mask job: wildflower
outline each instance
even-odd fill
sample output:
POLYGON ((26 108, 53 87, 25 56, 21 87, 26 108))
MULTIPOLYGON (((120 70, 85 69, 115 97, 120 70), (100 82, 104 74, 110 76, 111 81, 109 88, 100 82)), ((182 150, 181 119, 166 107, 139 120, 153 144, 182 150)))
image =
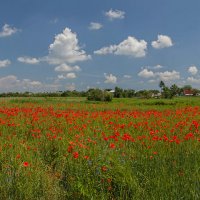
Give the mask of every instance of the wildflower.
POLYGON ((76 160, 79 156, 79 153, 78 152, 74 152, 73 155, 73 156, 76 160))
POLYGON ((22 156, 19 154, 15 157, 18 159, 22 156))
POLYGON ((113 149, 116 147, 114 143, 110 143, 109 147, 113 149))
POLYGON ((84 159, 88 160, 89 158, 89 156, 84 156, 84 159))
POLYGON ((107 167, 106 166, 102 166, 101 168, 102 172, 103 172, 107 171, 107 167))
POLYGON ((24 167, 28 167, 29 165, 29 163, 28 162, 24 162, 23 165, 24 167))

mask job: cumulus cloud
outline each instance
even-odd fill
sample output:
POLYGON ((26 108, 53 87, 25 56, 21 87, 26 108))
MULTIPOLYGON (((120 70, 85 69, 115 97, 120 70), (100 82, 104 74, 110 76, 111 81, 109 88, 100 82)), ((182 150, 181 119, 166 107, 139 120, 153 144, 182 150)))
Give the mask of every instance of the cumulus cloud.
POLYGON ((78 71, 76 72, 81 71, 80 67, 76 65, 77 66, 71 66, 66 64, 62 64, 60 65, 56 67, 55 66, 55 71, 60 72, 65 72, 78 71))
POLYGON ((72 79, 76 78, 76 74, 74 73, 67 73, 66 76, 66 78, 72 79))
POLYGON ((24 79, 20 80, 14 75, 7 75, 9 76, 1 77, 0 78, 0 90, 3 91, 13 91, 32 90, 37 90, 43 88, 43 84, 41 82, 37 81, 33 81, 29 79, 24 79))
POLYGON ((0 37, 6 37, 10 36, 14 34, 18 31, 19 31, 17 28, 13 27, 9 26, 11 25, 5 24, 2 28, 2 30, 0 32, 0 37))
POLYGON ((89 26, 89 29, 92 30, 98 30, 102 28, 104 26, 102 24, 95 22, 91 22, 89 26))
POLYGON ((32 81, 29 79, 24 79, 21 81, 18 80, 21 86, 22 84, 24 88, 33 87, 43 86, 41 85, 43 84, 39 81, 32 81))
POLYGON ((39 59, 25 56, 23 57, 18 57, 17 61, 18 60, 20 62, 28 64, 38 64, 40 62, 39 59))
POLYGON ((107 75, 108 74, 104 73, 105 80, 104 83, 113 83, 113 84, 117 83, 117 77, 111 74, 107 75))
POLYGON ((22 79, 20 80, 17 76, 13 75, 7 75, 9 76, 0 77, 0 91, 3 92, 17 91, 21 92, 26 91, 31 91, 35 92, 42 91, 42 92, 47 91, 57 91, 61 86, 61 85, 54 83, 50 84, 46 83, 43 83, 39 81, 27 79, 22 79))
POLYGON ((68 74, 63 75, 65 74, 58 75, 58 79, 73 79, 77 77, 75 73, 66 73, 68 74))
POLYGON ((140 40, 140 41, 133 37, 129 36, 128 38, 117 45, 111 45, 108 47, 104 47, 96 51, 94 51, 95 54, 102 55, 110 54, 121 55, 137 57, 144 57, 146 54, 147 46, 147 42, 143 40, 140 40))
POLYGON ((138 73, 138 77, 139 76, 143 78, 150 78, 155 76, 154 72, 147 69, 144 69, 138 73))
POLYGON ((6 67, 11 64, 11 61, 7 59, 5 60, 0 60, 0 68, 6 67))
POLYGON ((188 77, 187 80, 188 82, 193 83, 200 84, 200 79, 199 79, 192 77, 188 77))
POLYGON ((81 48, 78 43, 77 35, 70 30, 72 29, 66 28, 65 28, 62 33, 59 34, 55 36, 54 42, 49 46, 49 54, 46 59, 50 64, 55 64, 70 63, 74 63, 80 61, 84 61, 89 59, 92 57, 89 55, 87 55, 85 51, 81 49, 81 48))
POLYGON ((173 44, 172 40, 169 36, 165 35, 158 35, 158 37, 157 41, 152 41, 151 45, 152 45, 153 48, 160 49, 169 47, 173 46, 173 44))
POLYGON ((133 76, 128 75, 124 75, 123 77, 127 79, 129 79, 133 76))
POLYGON ((191 66, 188 68, 188 72, 192 75, 196 75, 198 72, 198 70, 196 66, 191 66))
POLYGON ((116 10, 110 9, 109 11, 105 12, 105 16, 109 18, 109 20, 119 19, 123 19, 125 16, 125 12, 120 10, 116 10))
POLYGON ((143 78, 152 78, 154 77, 160 80, 167 81, 177 80, 180 79, 180 73, 174 70, 170 71, 158 72, 154 72, 150 70, 146 69, 144 69, 138 73, 138 77, 139 76, 143 78))
POLYGON ((180 73, 174 70, 172 71, 171 72, 169 71, 161 72, 157 72, 156 75, 161 79, 159 80, 167 81, 176 80, 180 79, 180 73))

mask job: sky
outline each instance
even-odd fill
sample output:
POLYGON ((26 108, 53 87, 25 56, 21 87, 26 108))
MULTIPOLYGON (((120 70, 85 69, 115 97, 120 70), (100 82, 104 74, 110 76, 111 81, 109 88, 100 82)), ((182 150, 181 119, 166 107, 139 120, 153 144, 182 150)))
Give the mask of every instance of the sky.
POLYGON ((200 88, 200 0, 169 0, 165 1, 157 0, 83 0, 20 0, 16 1, 10 0, 0 0, 0 92, 21 92, 25 91, 38 92, 74 90, 82 91, 90 88, 113 89, 117 86, 126 89, 133 89, 137 90, 148 89, 158 89, 161 79, 167 85, 176 84, 181 87, 185 85, 191 85, 196 88, 200 88))

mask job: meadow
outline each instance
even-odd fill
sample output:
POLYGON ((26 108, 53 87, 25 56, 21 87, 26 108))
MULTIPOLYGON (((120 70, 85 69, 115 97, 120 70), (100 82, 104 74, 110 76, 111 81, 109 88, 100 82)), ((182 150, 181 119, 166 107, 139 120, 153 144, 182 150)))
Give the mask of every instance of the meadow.
POLYGON ((84 98, 0 98, 0 199, 47 200, 77 199, 84 200, 132 200, 171 200, 182 199, 187 200, 200 199, 200 97, 182 97, 170 100, 156 99, 116 99, 108 103, 89 102, 84 98))

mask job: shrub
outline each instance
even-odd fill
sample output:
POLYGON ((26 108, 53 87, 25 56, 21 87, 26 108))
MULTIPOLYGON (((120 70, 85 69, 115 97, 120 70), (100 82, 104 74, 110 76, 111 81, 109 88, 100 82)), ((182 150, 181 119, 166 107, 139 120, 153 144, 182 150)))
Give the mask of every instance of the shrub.
POLYGON ((109 102, 112 101, 112 94, 108 93, 110 92, 99 90, 101 89, 90 89, 88 92, 87 99, 91 101, 105 101, 109 102))

